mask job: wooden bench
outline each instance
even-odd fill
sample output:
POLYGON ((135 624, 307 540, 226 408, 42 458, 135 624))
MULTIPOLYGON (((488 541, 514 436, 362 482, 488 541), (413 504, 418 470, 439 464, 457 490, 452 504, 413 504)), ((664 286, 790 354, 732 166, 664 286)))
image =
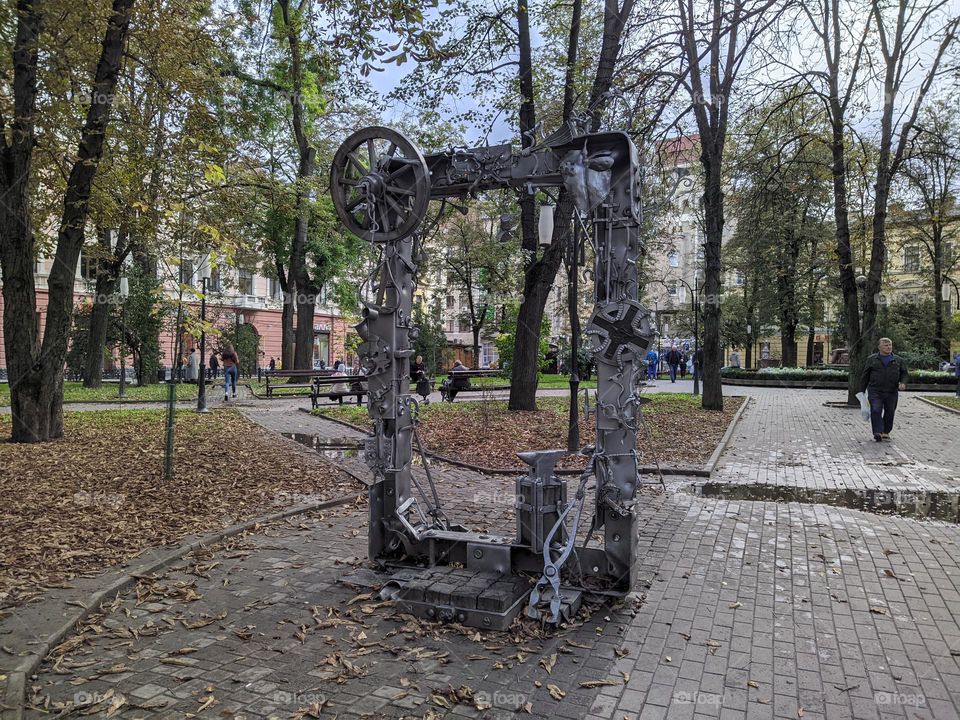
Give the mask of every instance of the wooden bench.
POLYGON ((362 405, 362 400, 368 391, 362 386, 368 379, 363 375, 343 375, 335 376, 330 373, 314 376, 311 386, 311 401, 313 409, 318 407, 319 398, 326 398, 339 401, 342 397, 356 397, 357 405, 362 405), (350 390, 346 392, 333 392, 332 387, 338 384, 345 384, 350 386, 350 390), (327 387, 331 388, 328 390, 322 390, 327 387))
POLYGON ((266 370, 264 374, 266 385, 266 397, 272 397, 275 390, 312 389, 315 377, 325 373, 327 371, 315 370, 266 370), (284 378, 286 382, 279 382, 284 378))
MULTIPOLYGON (((452 384, 455 380, 467 378, 468 383, 471 379, 486 378, 504 378, 501 370, 479 370, 449 371, 446 379, 440 389, 442 400, 449 402, 453 402, 450 392, 452 384)), ((458 388, 454 390, 454 394, 509 390, 511 385, 490 385, 484 384, 475 386, 471 385, 464 388, 458 388)))

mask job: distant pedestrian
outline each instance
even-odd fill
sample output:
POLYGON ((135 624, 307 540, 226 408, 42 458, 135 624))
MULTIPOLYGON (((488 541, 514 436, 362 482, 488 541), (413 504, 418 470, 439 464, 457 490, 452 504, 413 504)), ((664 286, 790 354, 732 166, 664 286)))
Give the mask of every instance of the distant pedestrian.
POLYGON ((954 364, 955 375, 957 379, 956 397, 960 397, 960 351, 958 351, 953 360, 954 364))
POLYGON ((888 338, 881 338, 878 345, 879 352, 870 356, 866 361, 861 380, 861 390, 868 393, 871 415, 871 422, 874 440, 878 442, 888 438, 893 427, 895 413, 898 402, 898 391, 905 390, 908 376, 908 369, 902 358, 893 354, 893 342, 888 338))
POLYGON ((657 368, 659 361, 659 353, 651 347, 646 356, 647 380, 652 381, 656 381, 657 372, 657 368))
POLYGON ((227 344, 221 352, 221 356, 223 364, 225 382, 224 386, 225 396, 225 401, 229 400, 232 387, 232 397, 236 399, 236 390, 239 373, 239 357, 231 344, 227 344))
POLYGON ((342 359, 338 358, 335 362, 333 367, 336 372, 341 372, 341 373, 346 371, 346 367, 345 363, 342 359))
POLYGON ((669 368, 669 372, 671 383, 675 383, 678 369, 681 359, 681 354, 676 345, 673 345, 667 355, 666 360, 669 368))
POLYGON ((680 360, 679 369, 681 379, 685 379, 687 366, 687 357, 685 352, 681 352, 680 356, 680 360))
POLYGON ((214 379, 218 378, 220 363, 216 352, 211 354, 210 363, 210 376, 214 379))
POLYGON ((199 355, 197 350, 195 347, 191 347, 188 355, 187 372, 186 381, 192 383, 197 383, 199 376, 199 355))
POLYGON ((271 372, 276 370, 276 359, 273 357, 271 357, 269 363, 269 369, 271 372))
POLYGON ((695 376, 701 381, 703 380, 704 353, 702 348, 698 348, 694 354, 694 361, 693 363, 695 376))
POLYGON ((741 366, 740 354, 737 350, 733 350, 730 354, 730 367, 737 368, 739 369, 741 366))

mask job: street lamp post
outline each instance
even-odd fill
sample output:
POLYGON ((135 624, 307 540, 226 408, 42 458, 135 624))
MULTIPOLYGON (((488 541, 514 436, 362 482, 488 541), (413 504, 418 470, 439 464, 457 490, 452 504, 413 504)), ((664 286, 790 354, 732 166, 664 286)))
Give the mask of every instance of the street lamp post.
POLYGON ((209 412, 206 403, 206 381, 205 346, 206 295, 208 290, 208 285, 211 274, 211 270, 209 257, 203 264, 200 270, 200 274, 202 282, 201 308, 200 364, 199 369, 198 390, 197 413, 205 413, 209 412))
POLYGON ((700 386, 699 373, 696 359, 699 346, 699 275, 694 275, 694 285, 692 288, 683 278, 677 278, 691 293, 691 307, 694 317, 694 354, 693 393, 696 396, 700 394, 700 386))
POLYGON ((125 398, 125 328, 126 300, 129 295, 129 283, 127 277, 121 277, 119 293, 121 300, 121 327, 120 350, 121 367, 120 372, 119 398, 125 398))

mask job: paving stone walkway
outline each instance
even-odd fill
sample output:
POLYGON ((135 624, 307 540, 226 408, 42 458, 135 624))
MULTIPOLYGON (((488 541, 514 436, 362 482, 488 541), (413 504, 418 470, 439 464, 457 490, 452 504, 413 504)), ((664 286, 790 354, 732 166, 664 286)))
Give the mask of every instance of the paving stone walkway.
MULTIPOLYGON (((300 516, 235 541, 197 553, 158 578, 146 579, 88 622, 47 661, 31 683, 29 717, 47 717, 52 712, 103 714, 123 696, 113 717, 413 717, 657 718, 960 718, 960 526, 819 505, 701 499, 687 492, 688 481, 673 477, 669 492, 647 487, 638 506, 640 581, 627 602, 600 609, 580 624, 547 633, 530 623, 510 634, 480 633, 422 624, 380 603, 354 575, 365 566, 365 506, 300 516)), ((840 393, 735 388, 753 398, 716 473, 720 482, 957 490, 959 417, 904 396, 893 443, 873 444, 855 412, 822 406, 840 393)), ((512 521, 512 480, 437 466, 436 479, 453 517, 474 529, 507 532, 512 521)), ((298 400, 245 406, 247 416, 278 432, 307 434, 323 445, 356 444, 361 434, 297 411, 298 400)), ((360 457, 348 451, 336 462, 366 478, 360 457)))

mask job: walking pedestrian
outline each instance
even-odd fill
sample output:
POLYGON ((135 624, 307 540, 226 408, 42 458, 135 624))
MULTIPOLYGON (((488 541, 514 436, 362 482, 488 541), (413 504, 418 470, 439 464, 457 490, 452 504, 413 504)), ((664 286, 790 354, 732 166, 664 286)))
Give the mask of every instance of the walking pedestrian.
POLYGON ((227 344, 220 353, 223 364, 225 382, 224 386, 225 396, 225 401, 229 400, 231 391, 234 399, 236 398, 236 390, 239 373, 239 357, 231 344, 227 344))
POLYGON ((276 370, 276 361, 274 357, 271 357, 269 363, 269 370, 272 372, 276 370))
POLYGON ((669 372, 671 383, 675 383, 679 364, 681 359, 681 355, 675 344, 673 345, 668 353, 666 358, 669 368, 669 372))
POLYGON ((733 350, 730 354, 730 367, 739 369, 741 366, 740 354, 737 350, 733 350))
POLYGON ((893 342, 888 338, 880 338, 878 345, 879 352, 868 357, 861 379, 861 390, 868 393, 871 415, 871 423, 874 440, 878 442, 888 439, 893 427, 895 413, 898 402, 898 391, 905 390, 908 376, 908 369, 902 358, 893 354, 893 342))
POLYGON ((195 347, 191 347, 189 351, 187 366, 186 382, 190 383, 197 383, 199 376, 199 355, 195 347))
POLYGON ((218 377, 220 364, 216 352, 213 352, 210 359, 209 376, 215 379, 218 377))
POLYGON ((647 353, 646 358, 647 380, 650 381, 655 381, 657 373, 657 366, 659 362, 659 355, 655 349, 651 348, 647 353))
POLYGON ((957 379, 956 397, 960 397, 960 351, 958 351, 953 360, 954 364, 955 375, 957 379))
POLYGON ((694 372, 699 380, 702 381, 703 379, 704 353, 702 348, 698 348, 694 354, 694 363, 693 361, 694 372))
POLYGON ((681 379, 685 379, 686 373, 687 364, 687 360, 686 353, 681 352, 680 356, 680 360, 679 369, 681 379))

